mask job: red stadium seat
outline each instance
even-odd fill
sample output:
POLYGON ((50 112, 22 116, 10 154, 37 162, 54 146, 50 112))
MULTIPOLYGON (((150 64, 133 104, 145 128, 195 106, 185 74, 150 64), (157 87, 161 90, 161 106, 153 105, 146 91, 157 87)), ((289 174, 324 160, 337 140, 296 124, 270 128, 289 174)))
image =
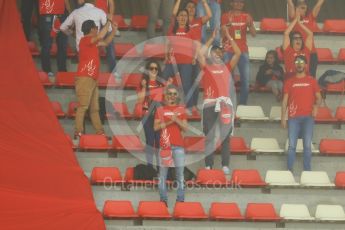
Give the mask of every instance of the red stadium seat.
POLYGON ((338 107, 336 111, 336 115, 335 116, 338 121, 345 122, 345 107, 343 106, 339 106, 341 107, 338 107))
POLYGON ((126 169, 125 178, 124 177, 125 183, 138 186, 143 185, 156 185, 158 184, 158 180, 140 180, 134 179, 134 168, 132 167, 130 167, 126 169))
POLYGON ((142 30, 147 28, 148 22, 148 16, 146 15, 133 15, 131 18, 131 26, 130 24, 131 29, 138 30, 142 30))
POLYGON ((330 93, 344 93, 345 91, 345 81, 341 81, 337 83, 331 83, 327 84, 327 86, 326 91, 330 93))
POLYGON ((50 81, 48 76, 46 72, 40 71, 38 72, 41 84, 46 87, 50 87, 53 86, 53 83, 50 81))
POLYGON ((335 180, 335 184, 337 188, 341 188, 344 189, 345 187, 345 171, 340 171, 342 172, 337 172, 336 175, 335 180))
POLYGON ((129 27, 126 23, 122 15, 113 15, 113 21, 115 21, 117 23, 119 31, 120 30, 125 30, 129 29, 129 27))
POLYGON ((332 51, 328 48, 316 48, 317 53, 319 62, 322 63, 331 63, 336 62, 336 60, 333 56, 332 51))
POLYGON ((136 119, 141 120, 144 114, 143 109, 143 104, 138 102, 135 105, 133 113, 133 118, 136 119))
POLYGON ((63 112, 62 107, 60 103, 61 102, 53 101, 52 100, 51 104, 55 114, 58 118, 64 118, 66 114, 63 112))
POLYGON ((147 58, 155 57, 158 58, 164 59, 165 57, 165 45, 163 44, 146 43, 144 46, 142 55, 147 58))
POLYGON ((205 150, 205 137, 203 136, 187 136, 185 137, 184 138, 184 147, 186 151, 187 152, 191 153, 196 152, 204 152, 205 150))
POLYGON ((244 218, 240 211, 240 210, 237 204, 235 203, 220 203, 214 202, 216 203, 212 203, 211 206, 209 213, 210 218, 214 220, 244 220, 244 218))
POLYGON ((259 187, 266 186, 266 184, 262 179, 258 171, 256 170, 234 170, 232 174, 231 183, 231 185, 235 186, 244 187, 259 187))
POLYGON ((345 20, 325 20, 324 23, 323 31, 325 32, 334 33, 345 33, 345 20))
POLYGON ((279 221, 281 218, 277 215, 275 210, 272 204, 270 203, 248 203, 247 206, 246 210, 245 217, 247 220, 258 221, 279 221))
POLYGON ((283 32, 286 30, 287 26, 285 19, 281 18, 264 18, 261 20, 260 27, 261 31, 268 32, 283 32))
POLYGON ((76 149, 77 147, 73 142, 71 138, 68 134, 65 134, 68 142, 74 151, 76 149))
POLYGON ((230 138, 230 148, 231 154, 236 153, 247 154, 252 152, 252 151, 247 145, 242 137, 236 137, 234 136, 230 138))
POLYGON ((343 139, 322 139, 320 142, 320 153, 330 155, 345 155, 345 140, 343 139))
POLYGON ((59 87, 74 87, 75 83, 75 76, 78 74, 75 72, 58 72, 56 76, 55 83, 56 86, 59 87))
POLYGON ((118 113, 121 118, 128 119, 132 119, 133 117, 132 113, 131 115, 126 104, 124 103, 119 102, 115 102, 113 105, 115 112, 118 113))
POLYGON ((144 149, 144 147, 140 140, 138 136, 132 135, 116 135, 115 137, 114 135, 112 141, 114 150, 119 151, 143 151, 144 149))
POLYGON ((36 56, 40 55, 40 53, 35 43, 31 41, 29 41, 27 42, 29 50, 32 56, 36 56))
POLYGON ((117 218, 122 219, 133 218, 137 218, 138 216, 135 212, 133 207, 131 201, 124 201, 126 200, 120 201, 116 201, 106 200, 103 209, 103 216, 106 218, 117 218))
POLYGON ((196 183, 200 185, 213 187, 226 186, 227 184, 226 178, 224 173, 222 170, 218 169, 206 170, 208 169, 200 169, 197 174, 197 176, 196 183))
POLYGON ((331 111, 328 107, 324 106, 326 107, 319 107, 318 110, 317 114, 315 118, 315 121, 319 123, 333 123, 337 122, 337 119, 334 117, 333 116, 331 111))
POLYGON ((133 43, 115 43, 115 53, 116 57, 119 57, 134 58, 141 56, 139 55, 135 46, 133 43))
POLYGON ((123 178, 122 180, 121 174, 118 168, 116 167, 94 167, 91 174, 91 183, 94 184, 120 184, 124 182, 123 178))
POLYGON ((175 205, 173 215, 175 219, 180 219, 189 220, 187 219, 198 220, 207 219, 208 217, 205 212, 200 202, 177 202, 175 205))
POLYGON ((128 73, 124 74, 123 73, 122 80, 122 86, 126 89, 137 89, 139 88, 142 77, 142 74, 138 73, 128 73))
POLYGON ((98 80, 98 84, 100 88, 105 88, 109 87, 110 88, 114 88, 118 86, 120 86, 116 83, 114 75, 111 73, 100 73, 99 76, 98 80))
POLYGON ((338 59, 339 62, 345 62, 345 48, 340 48, 337 59, 338 59))
POLYGON ((168 210, 168 209, 165 203, 164 202, 156 201, 140 201, 139 204, 138 209, 138 213, 141 218, 150 219, 169 219, 172 217, 168 210))
POLYGON ((75 116, 76 110, 79 104, 78 102, 70 102, 68 108, 67 116, 70 118, 74 118, 75 116))
POLYGON ((79 148, 83 150, 108 150, 110 147, 108 143, 107 137, 105 135, 89 134, 85 134, 81 136, 79 142, 79 148))

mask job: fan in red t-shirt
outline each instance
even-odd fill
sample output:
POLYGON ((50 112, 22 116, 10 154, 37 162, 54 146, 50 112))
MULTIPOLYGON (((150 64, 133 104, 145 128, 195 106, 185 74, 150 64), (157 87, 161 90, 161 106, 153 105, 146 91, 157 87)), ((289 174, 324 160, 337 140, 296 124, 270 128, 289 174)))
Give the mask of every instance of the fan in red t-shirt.
POLYGON ((103 40, 107 33, 107 30, 110 24, 110 20, 108 20, 105 26, 98 32, 98 28, 93 20, 87 20, 83 22, 81 29, 84 35, 79 44, 79 61, 77 75, 75 82, 75 88, 78 101, 78 105, 76 113, 75 126, 75 137, 81 136, 84 131, 84 119, 86 111, 89 110, 90 117, 97 134, 105 134, 99 116, 99 105, 98 100, 99 96, 97 79, 99 75, 100 62, 99 58, 98 47, 102 46, 106 46, 113 40, 117 28, 117 24, 112 24, 112 33, 103 40))
MULTIPOLYGON (((306 26, 301 23, 299 13, 297 13, 296 18, 291 22, 286 30, 285 29, 282 48, 283 50, 285 69, 286 74, 286 78, 288 78, 295 75, 296 71, 296 67, 294 61, 296 57, 302 55, 306 57, 307 63, 309 63, 310 57, 310 53, 312 49, 313 41, 313 32, 309 30, 306 26), (304 41, 301 33, 297 31, 292 31, 296 25, 299 25, 304 31, 307 35, 306 39, 304 41)), ((306 70, 309 75, 309 67, 306 70)))
POLYGON ((294 62, 296 70, 296 74, 285 82, 284 87, 284 94, 282 103, 281 120, 281 124, 283 128, 288 127, 288 136, 289 140, 288 153, 288 160, 287 165, 289 170, 293 172, 293 166, 295 158, 297 141, 300 133, 302 134, 304 153, 304 171, 311 171, 311 144, 313 132, 314 118, 316 116, 318 108, 322 100, 319 87, 316 80, 306 73, 307 60, 305 56, 300 56, 295 57, 294 62))

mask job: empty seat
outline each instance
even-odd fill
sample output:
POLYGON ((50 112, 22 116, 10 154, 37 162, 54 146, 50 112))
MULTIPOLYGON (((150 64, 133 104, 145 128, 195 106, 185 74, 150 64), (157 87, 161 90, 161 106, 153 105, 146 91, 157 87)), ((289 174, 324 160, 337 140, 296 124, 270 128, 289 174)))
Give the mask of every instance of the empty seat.
POLYGON ((268 170, 266 173, 265 182, 270 185, 273 186, 297 186, 300 184, 296 182, 292 173, 290 172, 292 171, 282 171, 268 170))
POLYGON ((331 33, 345 33, 345 20, 325 20, 324 22, 323 31, 331 33))
POLYGON ((139 203, 138 210, 138 214, 141 218, 150 219, 169 219, 172 217, 171 216, 165 203, 164 202, 156 201, 140 201, 139 203))
POLYGON ((56 75, 55 84, 56 86, 61 87, 74 87, 75 83, 75 78, 77 74, 76 72, 58 72, 56 75))
POLYGON ((345 120, 345 107, 343 106, 341 106, 337 108, 335 116, 337 120, 342 121, 340 122, 344 122, 345 120))
POLYGON ((115 53, 116 57, 133 58, 135 58, 139 56, 139 55, 135 46, 133 43, 115 43, 115 53))
POLYGON ((137 89, 139 88, 142 77, 142 74, 138 73, 128 73, 124 74, 123 73, 122 80, 122 86, 126 89, 137 89))
POLYGON ((113 15, 113 21, 115 21, 117 23, 119 31, 120 30, 127 30, 129 27, 125 21, 122 15, 113 15))
POLYGON ((263 121, 268 120, 268 119, 267 115, 266 117, 261 106, 253 106, 239 105, 236 112, 236 117, 237 117, 241 120, 259 120, 263 121))
MULTIPOLYGON (((297 142, 296 149, 296 153, 303 153, 304 148, 303 145, 303 141, 302 139, 298 139, 297 142)), ((316 154, 320 152, 314 145, 315 144, 311 143, 311 149, 312 153, 315 153, 316 154)), ((286 141, 285 150, 288 151, 289 140, 287 139, 286 141)))
POLYGON ((333 56, 332 51, 328 48, 316 48, 317 53, 319 62, 324 63, 331 63, 336 61, 334 57, 333 56))
POLYGON ((143 104, 138 102, 137 102, 134 107, 133 114, 133 118, 136 119, 140 120, 142 119, 144 115, 143 108, 143 104))
POLYGON ((345 91, 345 81, 341 81, 336 83, 331 83, 327 84, 326 91, 330 93, 344 93, 345 91))
POLYGON ((46 87, 50 87, 53 86, 53 83, 50 81, 47 73, 42 71, 39 71, 38 73, 41 84, 46 87))
POLYGON ((337 61, 344 62, 345 62, 345 48, 340 48, 337 59, 339 60, 337 61))
POLYGON ((211 205, 209 213, 210 218, 214 220, 243 220, 244 218, 240 211, 240 210, 237 204, 235 203, 221 203, 215 202, 211 204, 211 205))
POLYGON ((113 136, 112 141, 114 150, 119 151, 143 151, 144 149, 144 147, 140 140, 138 136, 132 135, 115 135, 117 136, 113 136))
POLYGON ((63 118, 65 117, 65 113, 63 112, 62 107, 60 103, 61 102, 53 101, 52 100, 51 104, 55 114, 58 118, 63 118))
POLYGON ((263 47, 249 47, 249 56, 251 60, 258 60, 262 61, 265 60, 266 55, 267 51, 267 48, 263 47))
POLYGON ((276 121, 280 121, 281 119, 281 106, 272 106, 270 112, 270 120, 276 121))
POLYGON ((32 56, 36 56, 40 55, 40 53, 35 43, 31 41, 28 41, 27 44, 30 52, 32 56))
POLYGON ((120 170, 116 167, 94 167, 91 174, 91 183, 94 184, 116 184, 123 183, 124 181, 121 176, 120 170))
POLYGON ((324 154, 331 155, 344 155, 345 153, 345 140, 343 139, 322 139, 320 142, 320 152, 324 154))
POLYGON ((245 218, 248 220, 259 221, 279 221, 281 218, 277 215, 275 210, 272 204, 270 203, 248 203, 247 206, 245 214, 245 218))
POLYGON ((110 147, 108 143, 107 137, 105 135, 89 134, 85 134, 81 136, 79 140, 79 148, 83 150, 108 150, 110 147))
POLYGON ((287 25, 285 19, 281 18, 264 18, 261 20, 260 27, 261 31, 268 32, 284 32, 287 27, 287 25))
POLYGON ((317 114, 315 118, 316 123, 317 122, 324 123, 332 123, 337 122, 337 119, 332 115, 332 111, 327 107, 326 106, 322 107, 319 107, 318 110, 317 114))
POLYGON ((163 44, 145 43, 143 50, 143 51, 142 55, 147 58, 154 58, 152 57, 164 59, 165 57, 165 45, 163 44))
POLYGON ((225 175, 223 171, 219 169, 214 169, 210 170, 204 169, 199 169, 197 175, 196 183, 200 185, 214 187, 223 186, 227 185, 227 183, 225 175))
POLYGON ((145 185, 151 185, 158 184, 158 178, 154 178, 153 180, 142 180, 134 179, 134 167, 128 167, 126 170, 125 176, 124 179, 127 184, 136 185, 136 186, 145 185))
POLYGON ((247 154, 252 152, 252 151, 247 145, 244 139, 245 138, 239 137, 234 136, 230 138, 230 148, 231 154, 236 153, 247 154))
POLYGON ((344 189, 345 187, 345 171, 339 171, 341 172, 337 172, 335 178, 335 184, 337 188, 341 188, 344 189))
POLYGON ((146 29, 148 24, 148 16, 146 15, 133 15, 131 18, 131 26, 130 24, 131 29, 138 30, 146 29))
POLYGON ((186 152, 191 152, 189 153, 196 152, 204 152, 205 150, 205 137, 203 136, 187 136, 185 137, 184 138, 184 147, 186 152))
POLYGON ((205 212, 200 202, 178 202, 175 204, 173 216, 176 219, 192 219, 196 220, 207 219, 208 217, 205 212))
POLYGON ((70 102, 68 106, 68 110, 67 115, 69 118, 74 118, 75 116, 76 110, 79 104, 78 102, 70 102))
POLYGON ((118 102, 114 102, 113 107, 115 111, 115 113, 117 113, 121 118, 128 119, 132 119, 133 117, 132 113, 131 115, 126 104, 124 103, 118 102))
POLYGON ((114 201, 110 200, 106 200, 103 209, 103 216, 106 218, 131 218, 137 218, 138 216, 135 212, 133 207, 131 201, 123 200, 114 201))
POLYGON ((287 220, 313 220, 316 218, 311 217, 308 207, 304 204, 282 204, 280 211, 280 217, 281 217, 287 220))
POLYGON ((111 73, 100 73, 99 75, 98 82, 98 86, 101 88, 108 88, 106 87, 113 88, 118 86, 118 84, 116 82, 114 75, 111 73))
POLYGON ((281 149, 279 145, 277 140, 274 138, 253 138, 251 142, 251 149, 256 152, 261 153, 283 153, 284 151, 285 150, 281 149))
POLYGON ((329 179, 329 178, 326 172, 322 171, 303 171, 301 175, 301 177, 300 182, 302 186, 322 187, 333 187, 334 185, 329 179))
POLYGON ((261 187, 266 185, 266 184, 262 179, 258 171, 256 170, 233 170, 231 181, 232 182, 230 182, 232 186, 247 187, 261 187))
POLYGON ((345 215, 343 207, 340 205, 317 205, 316 210, 315 217, 317 220, 326 221, 345 221, 345 215))

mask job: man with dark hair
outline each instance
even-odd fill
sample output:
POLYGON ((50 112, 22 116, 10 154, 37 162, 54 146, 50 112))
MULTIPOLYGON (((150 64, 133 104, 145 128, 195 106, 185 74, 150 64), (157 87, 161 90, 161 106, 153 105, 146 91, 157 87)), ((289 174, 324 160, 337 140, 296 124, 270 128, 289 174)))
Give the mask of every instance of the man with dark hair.
POLYGON ((98 98, 99 96, 97 80, 99 75, 100 62, 99 58, 98 47, 109 45, 113 38, 117 29, 116 24, 112 24, 112 32, 107 38, 103 40, 110 25, 110 21, 109 20, 98 34, 98 28, 93 20, 87 20, 82 23, 81 30, 85 36, 80 40, 79 47, 79 55, 78 74, 75 81, 75 88, 78 101, 78 107, 76 112, 75 127, 75 137, 81 136, 83 134, 84 130, 83 124, 86 111, 89 110, 91 121, 96 131, 96 134, 104 134, 104 132, 99 115, 99 102, 98 98))
POLYGON ((284 88, 284 95, 282 103, 281 124, 283 128, 288 127, 288 137, 289 141, 288 152, 288 158, 287 162, 288 170, 293 171, 293 165, 295 160, 297 140, 300 132, 301 132, 303 141, 304 157, 303 163, 305 171, 311 171, 311 143, 313 134, 314 118, 317 113, 318 107, 321 103, 321 96, 319 87, 316 80, 310 76, 306 74, 307 59, 305 56, 299 55, 294 60, 296 71, 296 75, 285 81, 284 88), (288 113, 288 121, 286 116, 288 113))

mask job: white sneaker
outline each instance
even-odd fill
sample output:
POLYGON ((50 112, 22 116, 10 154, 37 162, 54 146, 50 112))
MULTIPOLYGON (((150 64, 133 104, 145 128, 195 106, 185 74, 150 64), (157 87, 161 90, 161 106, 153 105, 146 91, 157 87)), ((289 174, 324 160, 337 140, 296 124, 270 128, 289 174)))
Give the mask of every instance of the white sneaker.
POLYGON ((210 166, 206 166, 205 169, 207 170, 211 170, 211 167, 210 166))
POLYGON ((230 174, 230 171, 229 167, 225 166, 223 166, 222 169, 225 175, 226 173, 226 175, 230 174))
POLYGON ((115 33, 116 38, 117 37, 120 37, 121 35, 120 31, 118 29, 115 33))
POLYGON ((48 74, 48 77, 53 77, 54 75, 54 73, 52 72, 48 72, 47 76, 48 74))

